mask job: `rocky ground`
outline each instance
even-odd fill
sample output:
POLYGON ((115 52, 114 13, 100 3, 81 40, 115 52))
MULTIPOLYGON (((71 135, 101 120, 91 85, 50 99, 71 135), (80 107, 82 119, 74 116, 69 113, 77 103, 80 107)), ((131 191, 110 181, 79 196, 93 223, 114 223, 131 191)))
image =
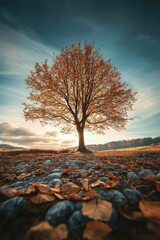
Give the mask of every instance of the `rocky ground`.
POLYGON ((160 148, 139 150, 132 150, 97 152, 90 154, 82 154, 74 152, 59 153, 27 152, 1 152, 0 161, 0 240, 19 240, 23 239, 30 240, 37 240, 86 239, 99 240, 103 239, 112 240, 124 239, 131 240, 156 240, 160 239, 160 148))

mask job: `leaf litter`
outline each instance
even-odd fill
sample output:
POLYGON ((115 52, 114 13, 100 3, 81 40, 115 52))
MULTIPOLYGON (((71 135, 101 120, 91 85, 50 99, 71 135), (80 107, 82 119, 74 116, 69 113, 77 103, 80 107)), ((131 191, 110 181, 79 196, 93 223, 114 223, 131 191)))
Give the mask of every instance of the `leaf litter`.
MULTIPOLYGON (((127 221, 142 222, 146 223, 146 235, 148 230, 154 234, 153 239, 157 240, 156 236, 160 237, 160 230, 159 232, 160 223, 159 214, 160 210, 159 197, 160 181, 158 173, 159 169, 158 160, 154 161, 154 155, 150 161, 145 155, 137 160, 137 155, 129 153, 124 159, 123 156, 116 156, 115 153, 107 159, 100 156, 82 155, 79 156, 79 160, 85 165, 92 159, 101 159, 82 174, 77 170, 84 167, 69 166, 61 170, 63 186, 58 183, 53 187, 51 187, 47 184, 43 184, 37 181, 33 183, 27 188, 23 188, 17 189, 13 188, 0 189, 1 203, 4 199, 13 198, 17 196, 24 196, 38 211, 38 206, 46 204, 46 209, 54 205, 55 202, 63 201, 68 199, 74 202, 82 202, 82 214, 90 219, 86 225, 83 232, 83 237, 87 239, 101 240, 106 236, 112 234, 112 229, 106 222, 110 221, 113 213, 113 208, 112 201, 109 202, 101 199, 98 189, 107 192, 113 189, 116 189, 128 187, 132 189, 143 189, 142 198, 137 207, 130 207, 125 210, 121 209, 117 213, 127 221), (125 171, 137 173, 142 167, 142 170, 149 167, 157 173, 157 175, 144 176, 143 178, 139 178, 134 181, 125 177, 125 171), (123 170, 124 174, 117 174, 115 170, 119 169, 123 170), (100 180, 101 177, 109 177, 108 181, 100 180), (126 179, 126 183, 122 184, 125 179, 126 179), (93 171, 97 171, 96 175, 93 171), (82 179, 78 182, 78 178, 82 179), (148 187, 147 193, 146 191, 146 187, 148 187)), ((38 170, 31 160, 34 156, 26 157, 25 161, 21 156, 22 161, 27 163, 29 167, 32 167, 32 172, 19 171, 16 173, 14 163, 18 157, 14 157, 13 162, 4 159, 5 166, 2 165, 1 171, 5 169, 7 173, 6 163, 8 163, 9 168, 8 172, 10 175, 5 178, 0 180, 1 185, 9 184, 16 181, 23 181, 30 178, 34 173, 39 180, 44 174, 49 173, 53 170, 60 167, 62 162, 66 162, 70 159, 72 154, 69 155, 61 155, 61 162, 57 162, 51 166, 44 166, 42 165, 46 156, 36 162, 38 170), (42 167, 38 167, 39 163, 42 167), (11 169, 15 171, 13 173, 11 169)), ((30 235, 35 234, 36 235, 35 239, 57 239, 67 239, 66 235, 61 237, 54 226, 43 225, 43 219, 42 218, 38 224, 30 228, 30 235), (36 230, 40 233, 38 238, 37 236, 36 230), (47 231, 48 236, 43 235, 47 231), (38 226, 39 230, 33 227, 38 226), (55 238, 53 234, 53 229, 54 229, 55 238)), ((68 237, 68 228, 65 224, 61 227, 66 229, 68 237)), ((58 159, 57 155, 54 159, 58 159)), ((31 209, 35 209, 32 206, 31 209)), ((128 234, 132 234, 129 231, 128 234)))

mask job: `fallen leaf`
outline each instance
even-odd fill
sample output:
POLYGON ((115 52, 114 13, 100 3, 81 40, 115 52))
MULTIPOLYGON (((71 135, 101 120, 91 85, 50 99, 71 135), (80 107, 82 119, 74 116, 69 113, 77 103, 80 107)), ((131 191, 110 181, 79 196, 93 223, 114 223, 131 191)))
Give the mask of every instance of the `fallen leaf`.
POLYGON ((40 184, 37 186, 39 190, 41 193, 52 194, 55 192, 60 192, 60 184, 58 183, 57 182, 54 188, 52 188, 49 186, 44 184, 40 184))
POLYGON ((139 207, 141 211, 146 218, 151 218, 160 220, 160 201, 149 201, 143 200, 139 202, 139 207))
POLYGON ((81 200, 81 198, 79 197, 77 193, 71 192, 73 193, 71 193, 66 196, 68 200, 69 199, 76 200, 81 200))
POLYGON ((13 197, 17 196, 18 192, 18 190, 14 189, 13 189, 9 188, 11 189, 0 189, 0 194, 1 194, 5 195, 9 197, 13 197))
POLYGON ((99 169, 103 169, 104 168, 103 164, 99 163, 96 163, 94 166, 94 168, 98 170, 99 169))
POLYGON ((144 177, 143 179, 149 182, 155 182, 155 177, 151 175, 144 177))
POLYGON ((18 180, 22 180, 30 176, 32 174, 28 173, 23 173, 18 176, 17 177, 18 180))
POLYGON ((105 184, 104 188, 109 188, 107 189, 114 188, 116 186, 118 186, 116 185, 120 182, 119 181, 115 181, 109 180, 105 182, 105 184))
POLYGON ((61 224, 59 225, 55 228, 55 229, 59 236, 59 239, 62 240, 60 239, 64 240, 62 239, 67 239, 68 231, 67 226, 65 224, 61 224))
POLYGON ((82 200, 89 200, 93 199, 97 199, 101 196, 93 189, 90 189, 89 191, 85 193, 82 197, 82 200))
POLYGON ((113 188, 120 182, 118 181, 109 180, 105 182, 104 182, 98 179, 96 182, 91 184, 90 186, 93 187, 100 186, 98 187, 106 188, 111 189, 109 188, 113 188))
POLYGON ((120 176, 117 176, 112 173, 108 173, 106 176, 111 179, 113 179, 117 180, 121 178, 120 176))
POLYGON ((87 179, 83 179, 81 182, 82 186, 85 191, 88 191, 89 189, 89 180, 87 179))
POLYGON ((111 217, 112 213, 112 204, 110 202, 103 200, 93 200, 91 201, 82 203, 82 210, 83 214, 88 216, 88 217, 96 220, 109 221, 111 217))
POLYGON ((88 172, 84 172, 83 174, 82 172, 82 178, 87 178, 88 176, 88 172))
POLYGON ((146 219, 142 213, 137 211, 131 213, 133 214, 130 215, 126 214, 120 211, 119 212, 122 216, 128 220, 135 221, 140 221, 146 219))
POLYGON ((43 240, 45 239, 50 240, 62 240, 67 239, 68 232, 67 228, 65 224, 62 224, 56 227, 52 227, 47 221, 43 221, 37 225, 30 228, 27 233, 24 240, 32 240, 30 239, 43 240))
POLYGON ((65 174, 69 172, 77 169, 75 166, 70 166, 69 168, 63 169, 61 171, 62 174, 65 174))
POLYGON ((80 172, 73 172, 74 177, 79 177, 80 176, 80 172))
POLYGON ((109 234, 112 230, 109 225, 96 220, 93 220, 88 222, 84 231, 83 236, 86 239, 91 240, 95 239, 93 240, 103 240, 105 236, 109 234))
POLYGON ((66 196, 62 194, 58 193, 55 192, 54 194, 57 198, 62 200, 66 198, 66 196))
POLYGON ((68 183, 64 185, 60 188, 60 192, 64 194, 70 193, 73 192, 78 192, 80 189, 81 188, 77 185, 71 182, 68 182, 68 183))
POLYGON ((36 204, 40 204, 44 202, 51 202, 55 200, 55 197, 50 195, 39 193, 37 195, 30 198, 31 202, 36 204))
POLYGON ((38 187, 40 192, 43 193, 49 194, 53 194, 53 192, 49 186, 44 184, 39 184, 38 187))
POLYGON ((96 187, 97 186, 102 187, 106 184, 104 182, 98 179, 98 180, 90 185, 92 187, 96 187))

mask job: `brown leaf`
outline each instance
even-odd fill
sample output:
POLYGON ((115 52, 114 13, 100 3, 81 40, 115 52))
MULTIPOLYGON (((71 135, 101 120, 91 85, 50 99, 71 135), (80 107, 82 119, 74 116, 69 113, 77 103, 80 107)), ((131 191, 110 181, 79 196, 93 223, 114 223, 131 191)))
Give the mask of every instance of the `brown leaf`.
POLYGON ((80 189, 80 187, 75 184, 71 182, 68 182, 68 183, 64 185, 60 188, 60 192, 64 194, 70 193, 73 192, 78 192, 80 189))
POLYGON ((23 173, 18 176, 17 177, 18 180, 22 180, 26 178, 32 174, 29 173, 23 173))
POLYGON ((140 212, 136 211, 137 212, 132 212, 132 214, 130 215, 128 215, 124 213, 119 211, 119 212, 122 216, 128 220, 134 221, 138 221, 143 220, 145 219, 144 215, 140 212))
POLYGON ((18 195, 18 190, 14 189, 10 189, 12 188, 8 189, 0 189, 0 194, 6 195, 6 196, 10 197, 14 197, 18 195))
POLYGON ((103 167, 104 167, 102 163, 96 163, 94 166, 95 169, 103 169, 103 167))
POLYGON ((68 231, 67 226, 65 224, 61 224, 59 225, 55 228, 55 229, 59 236, 59 238, 60 240, 63 239, 67 239, 68 231))
POLYGON ((115 181, 109 180, 105 182, 105 184, 104 188, 111 189, 109 188, 114 188, 116 186, 118 186, 116 185, 120 182, 119 181, 115 181))
POLYGON ((91 189, 89 191, 85 193, 82 197, 82 200, 86 200, 97 199, 100 197, 99 195, 95 190, 91 189))
POLYGON ((96 220, 93 220, 88 222, 84 231, 83 236, 86 239, 91 240, 95 239, 93 240, 103 240, 105 236, 109 234, 112 230, 109 225, 96 220))
POLYGON ((106 175, 108 178, 117 180, 120 179, 120 176, 117 176, 110 172, 111 173, 109 173, 106 175))
POLYGON ((80 172, 73 172, 74 177, 79 177, 80 176, 80 172))
POLYGON ((103 200, 91 200, 93 201, 85 202, 82 205, 82 210, 83 214, 88 216, 88 217, 96 220, 109 221, 111 217, 112 213, 112 204, 110 202, 103 200))
POLYGON ((73 192, 67 195, 68 200, 69 199, 76 200, 81 200, 81 198, 77 195, 79 194, 73 192))
POLYGON ((31 202, 36 204, 40 204, 44 202, 51 202, 55 200, 55 197, 50 195, 39 193, 37 195, 30 198, 31 202))
POLYGON ((151 175, 144 177, 143 179, 149 182, 155 182, 155 177, 151 175))
POLYGON ((143 200, 139 202, 139 207, 141 211, 146 218, 151 218, 160 220, 160 201, 149 201, 143 200))
POLYGON ((56 193, 60 192, 60 184, 58 183, 57 182, 54 188, 52 188, 47 185, 43 184, 39 184, 38 186, 39 190, 41 193, 52 194, 55 192, 58 192, 56 193))
POLYGON ((57 198, 62 200, 66 198, 66 196, 62 194, 58 193, 55 192, 54 194, 57 198))
POLYGON ((70 166, 70 167, 66 169, 62 169, 61 172, 63 174, 65 174, 76 169, 76 167, 74 166, 70 166))
POLYGON ((109 180, 105 182, 102 181, 98 179, 96 182, 91 184, 90 186, 93 187, 100 186, 98 187, 106 188, 111 189, 109 188, 114 188, 119 182, 120 181, 115 181, 109 180))
POLYGON ((97 187, 95 186, 104 187, 105 185, 106 184, 102 181, 98 179, 98 180, 90 185, 92 187, 97 187))
POLYGON ((88 176, 88 172, 84 172, 83 174, 82 172, 82 178, 87 178, 88 176))
POLYGON ((82 186, 86 192, 87 191, 89 190, 89 180, 88 179, 83 179, 81 182, 82 186))
POLYGON ((25 240, 29 240, 33 239, 40 240, 62 240, 67 239, 68 232, 67 228, 65 224, 62 224, 58 226, 55 228, 50 225, 47 221, 43 221, 37 225, 30 228, 27 233, 25 237, 25 240))

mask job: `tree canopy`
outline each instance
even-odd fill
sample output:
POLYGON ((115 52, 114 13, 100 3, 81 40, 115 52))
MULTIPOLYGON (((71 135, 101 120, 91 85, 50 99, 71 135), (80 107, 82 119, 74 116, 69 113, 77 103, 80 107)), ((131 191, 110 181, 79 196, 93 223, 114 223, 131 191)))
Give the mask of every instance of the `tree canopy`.
POLYGON ((105 61, 99 50, 95 48, 94 44, 88 42, 83 45, 79 43, 66 46, 54 60, 52 65, 50 67, 47 60, 42 64, 36 63, 35 68, 26 81, 28 86, 31 90, 28 98, 31 103, 25 103, 24 111, 24 115, 27 120, 40 120, 43 124, 50 122, 55 126, 59 126, 63 132, 69 133, 76 129, 79 136, 79 151, 85 151, 84 137, 83 135, 84 129, 101 133, 110 128, 120 130, 124 128, 129 119, 128 112, 132 110, 135 100, 135 93, 132 89, 128 87, 127 83, 121 81, 121 76, 117 69, 112 65, 110 60, 105 61))

